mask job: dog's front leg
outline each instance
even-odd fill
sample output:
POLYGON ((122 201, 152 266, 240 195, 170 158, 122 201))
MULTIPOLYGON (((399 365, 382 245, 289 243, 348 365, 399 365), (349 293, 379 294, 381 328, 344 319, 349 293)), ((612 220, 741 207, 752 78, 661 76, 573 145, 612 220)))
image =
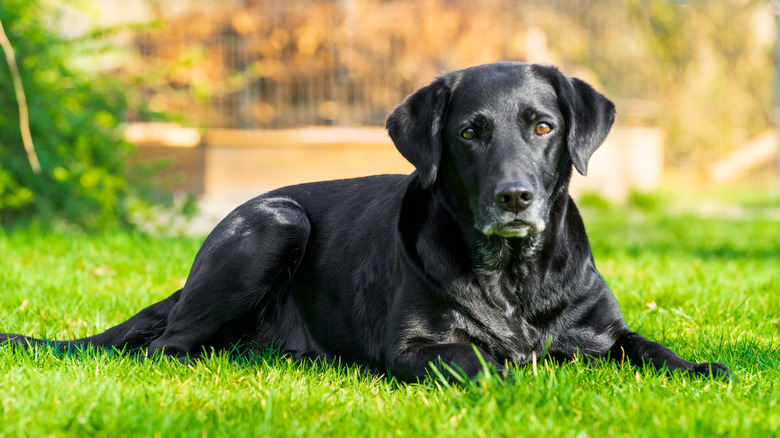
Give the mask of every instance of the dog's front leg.
POLYGON ((455 370, 462 371, 467 376, 472 379, 484 370, 483 362, 492 366, 500 373, 504 373, 504 366, 500 364, 489 354, 469 343, 450 343, 446 344, 428 344, 409 346, 391 358, 389 362, 390 373, 398 379, 409 382, 432 375, 431 365, 437 367, 447 379, 454 377, 440 364, 445 364, 455 370))
POLYGON ((695 375, 712 376, 726 380, 730 379, 731 371, 725 365, 718 363, 692 363, 684 360, 668 348, 656 342, 652 342, 635 332, 629 332, 619 337, 609 351, 610 359, 620 362, 627 360, 636 365, 648 364, 657 369, 661 369, 665 366, 669 371, 680 370, 695 375))

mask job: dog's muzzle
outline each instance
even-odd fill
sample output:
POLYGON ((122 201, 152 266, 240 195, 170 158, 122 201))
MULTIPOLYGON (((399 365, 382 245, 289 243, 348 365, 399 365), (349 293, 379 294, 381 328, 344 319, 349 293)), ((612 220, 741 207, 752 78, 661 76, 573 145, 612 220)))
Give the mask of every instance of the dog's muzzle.
POLYGON ((494 192, 495 207, 500 209, 488 223, 480 227, 480 231, 486 235, 496 235, 509 238, 514 237, 525 237, 531 234, 540 232, 545 229, 545 221, 534 217, 532 205, 534 201, 535 195, 530 183, 523 181, 509 181, 498 185, 494 192))

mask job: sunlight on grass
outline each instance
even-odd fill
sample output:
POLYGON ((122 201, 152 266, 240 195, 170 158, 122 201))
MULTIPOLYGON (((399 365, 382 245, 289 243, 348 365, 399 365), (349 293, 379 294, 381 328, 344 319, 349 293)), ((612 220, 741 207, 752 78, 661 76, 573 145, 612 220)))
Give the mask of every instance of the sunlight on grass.
MULTIPOLYGON (((780 377, 780 269, 780 225, 766 218, 732 220, 668 213, 646 198, 633 207, 584 206, 583 212, 598 267, 612 288, 629 325, 652 340, 663 342, 689 360, 724 362, 732 368, 736 378, 727 383, 677 374, 667 377, 650 370, 582 358, 556 365, 541 357, 535 367, 514 368, 506 381, 488 368, 478 380, 455 386, 436 376, 411 386, 352 367, 341 368, 295 361, 269 350, 238 355, 220 351, 187 366, 165 357, 144 359, 127 354, 88 351, 65 355, 45 349, 27 350, 0 347, 0 436, 116 436, 260 436, 510 436, 544 434, 552 436, 776 436, 780 430, 779 392, 775 383, 780 377)), ((93 334, 122 321, 141 308, 172 293, 181 286, 202 238, 157 238, 134 234, 42 235, 24 231, 0 235, 0 330, 63 339, 93 334)), ((776 204, 753 199, 751 205, 776 204)))

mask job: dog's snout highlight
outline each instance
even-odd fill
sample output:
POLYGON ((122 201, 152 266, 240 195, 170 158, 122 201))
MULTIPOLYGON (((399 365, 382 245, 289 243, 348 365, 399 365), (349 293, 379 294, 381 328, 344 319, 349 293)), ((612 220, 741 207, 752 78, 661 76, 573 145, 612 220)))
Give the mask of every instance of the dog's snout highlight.
POLYGON ((494 195, 495 201, 502 210, 514 213, 518 213, 528 208, 531 204, 534 198, 533 191, 528 183, 520 181, 515 181, 506 183, 499 184, 496 189, 494 195))

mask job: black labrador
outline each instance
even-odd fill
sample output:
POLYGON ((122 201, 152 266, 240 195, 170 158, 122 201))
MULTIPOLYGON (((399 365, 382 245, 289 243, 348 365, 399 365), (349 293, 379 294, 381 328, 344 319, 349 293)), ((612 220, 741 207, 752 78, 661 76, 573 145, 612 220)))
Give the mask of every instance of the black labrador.
POLYGON ((387 175, 304 184, 275 190, 248 201, 229 214, 204 241, 182 289, 106 332, 74 341, 44 341, 17 335, 0 335, 0 340, 18 344, 48 344, 63 349, 75 344, 136 349, 188 358, 209 348, 225 348, 237 343, 277 348, 297 358, 336 359, 386 371, 402 380, 413 381, 428 374, 432 363, 456 365, 472 378, 483 369, 477 351, 488 364, 503 372, 506 363, 526 364, 545 353, 562 360, 578 353, 697 374, 729 377, 730 369, 719 363, 689 363, 659 343, 651 342, 628 328, 611 292, 595 266, 583 222, 567 190, 573 167, 584 176, 589 158, 609 133, 616 112, 612 103, 581 80, 565 76, 553 67, 518 63, 496 63, 448 73, 411 95, 386 121, 389 134, 401 154, 417 168, 411 175, 387 175))

